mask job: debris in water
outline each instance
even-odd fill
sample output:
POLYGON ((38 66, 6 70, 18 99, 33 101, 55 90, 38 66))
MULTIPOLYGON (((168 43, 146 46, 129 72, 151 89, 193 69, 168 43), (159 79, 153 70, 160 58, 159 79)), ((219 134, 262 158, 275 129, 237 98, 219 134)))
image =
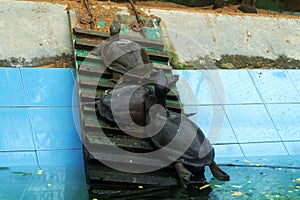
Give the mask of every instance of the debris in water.
POLYGON ((43 172, 43 170, 38 170, 38 174, 41 175, 43 172))
POLYGON ((33 174, 33 172, 13 172, 11 173, 16 174, 24 176, 29 176, 33 174))
POLYGON ((234 197, 237 196, 242 196, 244 194, 241 192, 237 191, 233 193, 230 195, 234 197))
POLYGON ((210 187, 210 184, 207 184, 203 186, 198 189, 200 190, 210 187))

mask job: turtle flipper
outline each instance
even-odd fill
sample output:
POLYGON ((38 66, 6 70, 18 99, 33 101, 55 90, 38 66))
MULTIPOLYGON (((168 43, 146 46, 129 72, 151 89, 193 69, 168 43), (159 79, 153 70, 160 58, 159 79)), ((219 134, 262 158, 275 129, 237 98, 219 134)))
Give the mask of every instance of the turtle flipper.
POLYGON ((209 164, 209 167, 212 173, 215 178, 221 181, 228 181, 230 180, 230 176, 225 172, 221 170, 219 166, 215 163, 215 162, 214 160, 210 166, 209 164))
POLYGON ((176 171, 179 179, 180 185, 185 188, 187 188, 187 186, 190 182, 190 179, 192 175, 192 173, 184 167, 182 163, 176 163, 175 166, 176 171))

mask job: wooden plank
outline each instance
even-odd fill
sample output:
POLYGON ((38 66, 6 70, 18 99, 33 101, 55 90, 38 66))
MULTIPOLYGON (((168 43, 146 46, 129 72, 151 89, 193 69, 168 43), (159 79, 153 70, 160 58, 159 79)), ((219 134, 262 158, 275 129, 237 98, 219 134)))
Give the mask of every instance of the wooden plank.
MULTIPOLYGON (((76 41, 75 42, 75 48, 78 49, 83 49, 91 51, 92 50, 97 47, 100 43, 92 41, 86 40, 78 40, 76 41)), ((148 55, 151 60, 156 60, 161 61, 168 62, 169 58, 168 54, 164 52, 159 52, 148 50, 146 50, 147 55, 148 55)))
POLYGON ((93 120, 84 119, 84 127, 85 131, 94 131, 99 132, 103 131, 106 133, 125 134, 117 127, 112 126, 107 123, 103 121, 99 121, 93 120))
MULTIPOLYGON (((144 47, 162 49, 162 50, 164 49, 164 45, 163 42, 155 40, 150 40, 146 38, 142 38, 134 37, 122 34, 119 34, 120 38, 124 39, 128 39, 136 42, 142 46, 144 47)), ((78 35, 87 36, 103 39, 107 39, 110 37, 109 33, 99 32, 100 31, 87 30, 79 28, 74 28, 74 34, 78 35)))
POLYGON ((81 102, 85 103, 86 102, 94 102, 95 100, 99 100, 102 96, 104 94, 95 92, 89 92, 81 91, 80 95, 81 101, 81 102))
MULTIPOLYGON (((152 151, 153 149, 151 145, 148 140, 140 139, 136 139, 132 137, 128 137, 117 135, 113 136, 115 137, 109 137, 110 141, 115 145, 119 147, 127 148, 135 150, 140 150, 143 152, 148 151, 152 151)), ((88 143, 88 144, 93 146, 94 148, 92 149, 96 149, 98 145, 104 145, 108 146, 113 145, 102 138, 104 136, 96 132, 91 132, 89 131, 84 134, 88 143)))
POLYGON ((106 68, 99 65, 98 67, 92 66, 87 65, 83 64, 84 65, 80 65, 80 67, 79 72, 78 70, 79 75, 84 75, 88 76, 99 77, 99 78, 101 77, 110 78, 112 77, 111 73, 106 70, 106 68))
POLYGON ((100 89, 100 88, 105 89, 109 89, 114 88, 115 85, 116 84, 110 81, 108 81, 106 82, 100 79, 98 80, 100 81, 95 80, 85 79, 80 79, 79 81, 79 85, 83 88, 100 89))
MULTIPOLYGON (((88 76, 89 75, 94 76, 95 74, 99 75, 98 74, 102 75, 104 73, 110 73, 111 70, 107 68, 103 65, 100 64, 96 66, 92 66, 87 64, 82 64, 81 63, 79 72, 84 71, 86 71, 88 76), (91 72, 93 73, 88 73, 91 72)), ((153 68, 157 70, 161 69, 167 74, 172 74, 172 69, 169 67, 163 65, 153 64, 153 68)), ((101 62, 101 59, 98 60, 98 58, 92 57, 90 57, 80 56, 81 59, 84 60, 87 58, 98 63, 101 62)))
MULTIPOLYGON (((104 65, 104 64, 103 60, 102 60, 98 58, 89 56, 89 57, 77 54, 74 56, 76 56, 76 60, 79 61, 87 62, 87 63, 89 62, 98 64, 103 65, 104 65)), ((79 69, 80 67, 82 65, 79 65, 79 69)))
POLYGON ((172 170, 161 170, 160 172, 142 173, 126 173, 112 169, 102 165, 90 164, 87 167, 91 181, 108 182, 114 181, 115 182, 128 185, 129 184, 135 185, 152 186, 160 187, 167 186, 174 186, 178 185, 177 180, 172 174, 172 170))
POLYGON ((105 148, 101 151, 103 152, 94 152, 90 150, 89 153, 95 157, 98 160, 104 161, 121 165, 125 166, 123 167, 146 166, 163 167, 168 166, 168 162, 167 164, 164 160, 158 160, 158 159, 133 156, 128 154, 127 156, 118 154, 120 153, 115 153, 111 152, 112 150, 113 149, 105 148))
POLYGON ((80 28, 73 28, 73 33, 76 35, 81 35, 85 36, 84 35, 97 37, 102 39, 106 39, 110 37, 110 34, 105 32, 96 31, 92 30, 87 30, 80 28))
MULTIPOLYGON (((99 80, 100 81, 88 79, 80 79, 80 81, 79 82, 82 87, 95 89, 97 86, 101 86, 98 88, 102 88, 111 89, 115 87, 115 83, 111 82, 106 82, 99 80)), ((178 97, 178 95, 179 95, 177 90, 172 90, 167 94, 167 98, 169 98, 173 99, 178 97)))

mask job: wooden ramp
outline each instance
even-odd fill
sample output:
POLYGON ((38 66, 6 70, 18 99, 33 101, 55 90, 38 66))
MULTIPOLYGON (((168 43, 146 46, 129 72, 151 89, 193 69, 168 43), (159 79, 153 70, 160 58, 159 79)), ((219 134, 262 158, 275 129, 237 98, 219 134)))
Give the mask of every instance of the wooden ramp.
MULTIPOLYGON (((175 172, 172 167, 166 167, 160 160, 141 158, 128 157, 124 158, 109 151, 110 145, 114 145, 130 152, 143 153, 153 151, 152 147, 146 139, 135 138, 126 134, 117 127, 111 125, 104 121, 97 118, 95 106, 95 101, 99 100, 106 90, 114 88, 115 84, 110 81, 112 75, 110 71, 105 68, 100 56, 94 56, 90 54, 90 51, 110 36, 108 34, 96 31, 88 31, 83 29, 73 28, 73 38, 74 52, 76 61, 78 90, 80 110, 81 128, 84 152, 85 162, 86 177, 89 188, 89 195, 91 199, 96 198, 100 199, 107 195, 107 189, 103 194, 102 190, 110 188, 135 189, 138 191, 146 191, 145 189, 151 190, 151 188, 176 186, 178 185, 175 172), (126 173, 110 168, 98 161, 95 157, 107 162, 129 167, 133 164, 128 165, 128 160, 135 160, 134 164, 142 166, 147 165, 162 166, 162 169, 154 172, 144 173, 126 173), (103 138, 104 136, 110 140, 109 142, 103 138)), ((168 55, 164 50, 164 45, 161 40, 153 40, 130 37, 124 34, 120 37, 128 38, 139 43, 147 52, 155 68, 162 68, 166 75, 172 75, 172 70, 168 63, 168 55)), ((176 87, 168 93, 167 105, 168 109, 177 112, 181 112, 181 105, 177 98, 178 94, 176 87)), ((114 193, 114 189, 110 192, 114 193)))

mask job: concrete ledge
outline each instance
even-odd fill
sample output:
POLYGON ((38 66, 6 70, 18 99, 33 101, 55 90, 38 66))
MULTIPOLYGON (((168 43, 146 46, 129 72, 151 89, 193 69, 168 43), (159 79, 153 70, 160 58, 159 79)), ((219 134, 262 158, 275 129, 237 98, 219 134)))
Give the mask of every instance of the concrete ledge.
POLYGON ((58 59, 65 58, 72 54, 72 48, 70 28, 68 15, 66 10, 66 6, 55 4, 39 2, 6 1, 5 1, 0 1, 0 40, 1 44, 0 53, 0 67, 23 67, 36 66, 48 64, 58 59))
MULTIPOLYGON (((232 55, 236 56, 230 61, 237 60, 242 60, 246 58, 251 61, 254 58, 254 62, 269 62, 278 63, 278 61, 287 60, 287 64, 276 68, 299 68, 300 60, 300 36, 299 32, 300 18, 294 17, 289 18, 285 17, 271 17, 255 15, 226 15, 210 13, 192 12, 152 9, 145 9, 144 11, 162 18, 163 22, 166 27, 163 32, 168 37, 174 48, 168 51, 175 51, 181 62, 192 61, 201 67, 201 63, 207 66, 212 63, 207 63, 206 60, 221 61, 216 63, 218 67, 208 66, 208 68, 223 68, 238 68, 243 67, 229 67, 230 59, 232 55)), ((269 63, 268 66, 257 66, 260 67, 275 67, 269 63)), ((246 67, 248 63, 240 63, 246 67)))

